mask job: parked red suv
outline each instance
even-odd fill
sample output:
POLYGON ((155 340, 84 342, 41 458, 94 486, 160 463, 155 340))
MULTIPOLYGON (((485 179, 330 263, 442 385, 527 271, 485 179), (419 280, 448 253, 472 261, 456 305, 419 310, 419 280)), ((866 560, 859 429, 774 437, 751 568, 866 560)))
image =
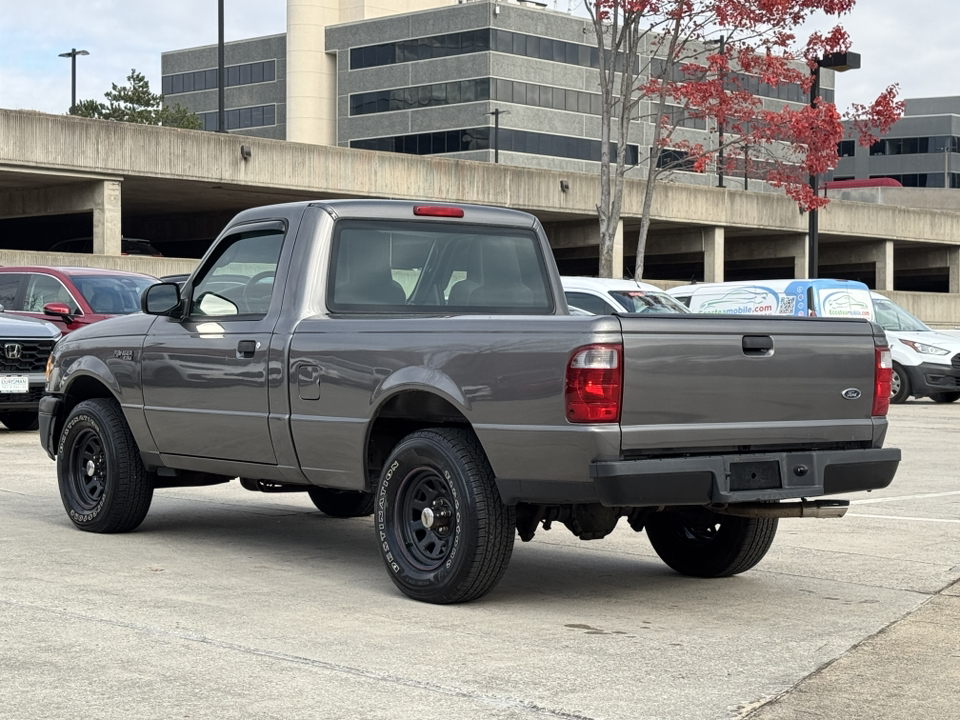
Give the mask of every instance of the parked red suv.
POLYGON ((117 315, 140 311, 140 296, 147 287, 160 281, 149 275, 115 270, 75 267, 0 267, 0 303, 7 312, 46 320, 58 326, 64 335, 82 326, 117 315))

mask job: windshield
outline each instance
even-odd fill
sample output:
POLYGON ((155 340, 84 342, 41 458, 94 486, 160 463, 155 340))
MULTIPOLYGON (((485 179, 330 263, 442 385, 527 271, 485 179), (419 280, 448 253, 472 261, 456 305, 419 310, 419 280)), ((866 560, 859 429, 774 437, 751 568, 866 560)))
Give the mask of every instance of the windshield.
POLYGON ((140 299, 144 290, 158 281, 148 277, 128 276, 89 275, 91 276, 74 276, 70 278, 95 314, 129 314, 141 310, 140 299))
POLYGON ((884 330, 904 332, 932 332, 932 330, 918 319, 902 308, 886 298, 874 298, 873 303, 876 316, 876 321, 884 330))
POLYGON ((658 291, 638 290, 610 291, 610 295, 629 312, 634 313, 689 313, 688 308, 666 293, 658 291))

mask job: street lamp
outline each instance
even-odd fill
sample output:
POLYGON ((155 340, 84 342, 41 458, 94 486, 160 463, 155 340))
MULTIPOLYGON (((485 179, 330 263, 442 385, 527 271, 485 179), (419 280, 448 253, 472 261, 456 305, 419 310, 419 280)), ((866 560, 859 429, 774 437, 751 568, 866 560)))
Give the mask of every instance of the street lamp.
POLYGON ((217 84, 218 88, 218 127, 217 132, 222 133, 226 133, 225 114, 225 88, 226 82, 225 59, 224 24, 224 0, 218 0, 218 80, 217 84))
MULTIPOLYGON (((860 54, 848 51, 829 54, 817 60, 816 65, 812 72, 813 80, 810 91, 810 105, 814 106, 820 92, 820 68, 827 68, 839 73, 860 68, 861 59, 860 54)), ((818 212, 816 208, 812 208, 809 212, 808 233, 808 278, 813 279, 818 278, 818 212)), ((810 188, 815 199, 819 194, 819 176, 814 174, 809 177, 810 188)))
MULTIPOLYGON (((718 183, 718 187, 724 188, 724 131, 725 121, 718 121, 718 161, 717 165, 718 183)), ((726 36, 721 34, 718 40, 707 40, 704 44, 718 44, 718 54, 723 55, 725 51, 726 36)), ((724 81, 724 77, 720 77, 722 85, 724 81)))
POLYGON ((71 58, 72 71, 71 74, 72 81, 71 88, 72 88, 71 99, 70 114, 75 113, 76 103, 76 56, 89 56, 89 52, 85 50, 78 50, 73 47, 70 52, 59 54, 58 57, 67 57, 71 58))
POLYGON ((494 131, 494 149, 495 157, 494 162, 499 164, 499 119, 501 115, 509 114, 510 110, 502 110, 498 108, 490 112, 486 113, 486 115, 493 115, 495 124, 494 131))

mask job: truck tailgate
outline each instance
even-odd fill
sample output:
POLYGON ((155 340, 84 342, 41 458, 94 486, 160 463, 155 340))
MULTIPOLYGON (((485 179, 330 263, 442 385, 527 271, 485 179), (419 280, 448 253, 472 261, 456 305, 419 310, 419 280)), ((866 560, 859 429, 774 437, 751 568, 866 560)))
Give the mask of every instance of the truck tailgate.
POLYGON ((623 452, 641 455, 648 451, 731 449, 741 452, 773 447, 861 442, 868 447, 880 441, 886 425, 871 418, 875 377, 875 326, 862 320, 778 317, 702 316, 620 316, 624 348, 624 379, 621 419, 623 452))

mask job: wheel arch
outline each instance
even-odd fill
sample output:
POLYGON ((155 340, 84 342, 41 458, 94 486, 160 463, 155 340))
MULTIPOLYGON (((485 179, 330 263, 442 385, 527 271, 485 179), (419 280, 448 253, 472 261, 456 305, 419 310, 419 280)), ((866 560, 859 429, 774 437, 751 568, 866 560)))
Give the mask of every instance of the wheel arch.
POLYGON ((62 403, 56 418, 53 433, 55 446, 59 438, 66 418, 79 403, 89 399, 100 398, 119 400, 115 391, 108 386, 102 379, 88 374, 80 374, 70 380, 71 381, 62 390, 62 403))
POLYGON ((463 408, 457 406, 453 400, 440 390, 422 388, 400 387, 383 397, 372 417, 367 434, 364 457, 367 491, 375 488, 386 459, 402 438, 418 430, 430 427, 458 427, 474 432, 463 408))

